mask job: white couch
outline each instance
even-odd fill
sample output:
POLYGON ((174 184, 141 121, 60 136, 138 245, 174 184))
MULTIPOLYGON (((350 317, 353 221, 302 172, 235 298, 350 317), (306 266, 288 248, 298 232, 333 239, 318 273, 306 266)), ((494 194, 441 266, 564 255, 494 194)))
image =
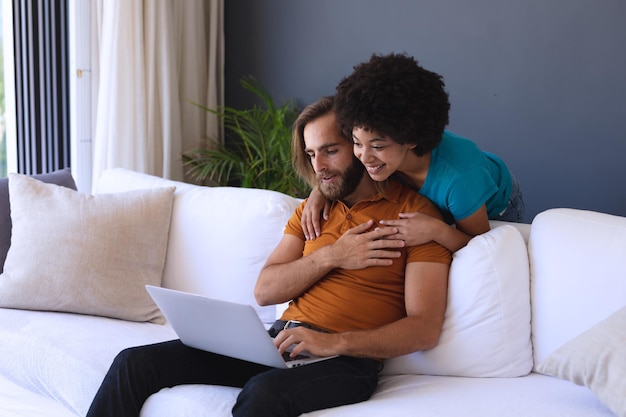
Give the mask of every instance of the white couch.
MULTIPOLYGON (((539 365, 570 340, 594 327, 626 305, 626 218, 572 209, 552 209, 538 215, 531 225, 493 222, 492 232, 474 239, 454 257, 450 277, 449 305, 440 344, 433 350, 388 361, 375 395, 363 403, 308 414, 316 417, 349 416, 464 416, 593 417, 624 415, 626 398, 619 399, 588 372, 578 385, 568 381, 575 376, 549 376, 538 372, 539 365)), ((104 172, 95 195, 156 187, 176 186, 162 282, 163 286, 255 305, 261 318, 269 324, 284 306, 259 308, 253 301, 252 287, 264 260, 281 237, 284 224, 300 201, 273 191, 220 187, 203 187, 166 180, 121 169, 104 172)), ((129 321, 83 314, 0 308, 0 413, 1 417, 68 416, 84 415, 115 354, 122 348, 176 338, 167 324, 129 321)), ((239 390, 234 388, 189 385, 165 389, 149 398, 141 412, 144 417, 227 416, 239 390)), ((624 367, 623 352, 619 363, 585 354, 583 355, 601 368, 603 360, 610 368, 624 367)), ((578 366, 579 358, 568 367, 560 364, 560 371, 578 366)), ((613 375, 606 382, 616 388, 613 375)))

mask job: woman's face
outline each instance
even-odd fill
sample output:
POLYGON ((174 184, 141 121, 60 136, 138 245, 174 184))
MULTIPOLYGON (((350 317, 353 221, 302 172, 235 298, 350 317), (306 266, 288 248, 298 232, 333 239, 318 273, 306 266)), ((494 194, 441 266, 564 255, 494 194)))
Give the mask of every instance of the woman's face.
POLYGON ((384 181, 396 171, 402 172, 409 170, 407 160, 415 146, 411 144, 398 144, 389 137, 380 135, 370 130, 361 128, 354 128, 352 132, 354 145, 353 150, 355 155, 365 167, 371 178, 376 181, 384 181))

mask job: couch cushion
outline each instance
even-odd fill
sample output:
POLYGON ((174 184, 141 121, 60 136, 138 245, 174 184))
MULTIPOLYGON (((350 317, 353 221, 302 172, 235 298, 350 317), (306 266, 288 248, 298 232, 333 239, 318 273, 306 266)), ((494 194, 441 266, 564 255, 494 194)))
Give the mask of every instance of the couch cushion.
POLYGON ((301 200, 270 190, 230 187, 210 187, 188 184, 164 179, 123 169, 111 169, 101 174, 96 193, 123 191, 151 187, 176 186, 170 235, 163 279, 163 286, 216 298, 252 305, 264 322, 272 322, 276 315, 274 306, 260 307, 255 301, 253 290, 260 270, 271 252, 282 237, 285 224, 301 200))
POLYGON ((98 315, 137 321, 163 321, 162 315, 145 290, 145 284, 160 285, 163 271, 174 188, 160 188, 92 197, 54 184, 47 184, 20 174, 10 174, 9 181, 13 228, 12 243, 7 255, 4 271, 0 278, 0 307, 71 312, 98 315))
POLYGON ((49 397, 37 394, 25 388, 14 383, 0 374, 0 415, 4 417, 41 417, 45 409, 45 417, 76 417, 76 414, 67 409, 59 402, 55 401, 49 397))
MULTIPOLYGON (((373 396, 365 402, 306 413, 301 417, 379 417, 383 416, 404 417, 553 417, 557 416, 576 417, 615 417, 588 389, 548 376, 533 373, 522 378, 472 378, 418 375, 383 376, 373 396)), ((141 412, 140 417, 232 417, 231 409, 240 390, 235 388, 200 385, 182 385, 164 389, 147 400, 141 412)))
POLYGON ((551 209, 536 216, 532 224, 529 242, 529 254, 531 265, 532 329, 535 364, 541 363, 555 350, 609 316, 622 307, 626 298, 626 218, 594 212, 574 209, 551 209))
POLYGON ((528 256, 524 238, 514 226, 503 225, 472 239, 467 246, 454 254, 449 276, 448 303, 442 332, 438 345, 432 350, 414 353, 386 361, 384 374, 410 373, 474 377, 514 377, 528 374, 532 367, 532 348, 530 342, 530 309, 528 256))
POLYGON ((537 366, 538 371, 571 381, 579 385, 588 387, 618 416, 626 416, 626 306, 605 320, 596 325, 560 348, 537 366))
POLYGON ((240 388, 221 386, 212 386, 204 385, 191 384, 187 385, 181 385, 163 389, 149 397, 144 404, 139 417, 232 417, 232 409, 241 390, 240 388))
MULTIPOLYGON (((11 241, 11 226, 10 207, 8 181, 8 177, 0 178, 0 273, 2 273, 5 260, 11 241)), ((69 168, 56 171, 50 173, 33 175, 32 177, 44 182, 64 186, 71 189, 76 190, 76 185, 69 168)))
MULTIPOLYGON (((0 308, 0 375, 37 394, 54 399, 77 415, 84 416, 113 359, 119 351, 127 347, 159 342, 176 338, 175 334, 169 326, 146 322, 135 322, 78 314, 6 309, 0 308)), ((47 415, 40 411, 40 416, 47 415)))

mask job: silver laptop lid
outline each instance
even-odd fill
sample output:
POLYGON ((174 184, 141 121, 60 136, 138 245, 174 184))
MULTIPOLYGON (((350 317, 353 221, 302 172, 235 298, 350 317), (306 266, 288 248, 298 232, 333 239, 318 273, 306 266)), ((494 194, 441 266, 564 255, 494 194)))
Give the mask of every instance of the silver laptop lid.
POLYGON ((265 327, 252 306, 214 299, 199 295, 165 288, 146 285, 147 290, 161 310, 163 314, 182 342, 187 346, 231 357, 278 368, 294 367, 328 358, 313 357, 285 362, 283 358, 275 346, 265 327))

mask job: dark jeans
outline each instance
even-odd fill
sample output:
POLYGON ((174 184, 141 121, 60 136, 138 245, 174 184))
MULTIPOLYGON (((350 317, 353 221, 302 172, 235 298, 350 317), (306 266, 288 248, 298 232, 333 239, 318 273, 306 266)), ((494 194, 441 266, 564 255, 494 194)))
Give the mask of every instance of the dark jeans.
POLYGON ((291 369, 276 369, 190 348, 177 340, 127 349, 116 357, 93 401, 86 417, 138 417, 142 406, 149 396, 163 388, 186 384, 224 385, 243 388, 233 409, 233 416, 296 416, 311 411, 364 401, 372 395, 378 383, 378 374, 382 367, 379 361, 346 357, 340 357, 291 369))
POLYGON ((521 188, 517 180, 513 176, 512 183, 512 187, 511 196, 508 205, 504 211, 500 213, 497 217, 491 220, 496 220, 512 222, 519 223, 523 221, 524 214, 525 210, 525 203, 521 189, 521 188))

